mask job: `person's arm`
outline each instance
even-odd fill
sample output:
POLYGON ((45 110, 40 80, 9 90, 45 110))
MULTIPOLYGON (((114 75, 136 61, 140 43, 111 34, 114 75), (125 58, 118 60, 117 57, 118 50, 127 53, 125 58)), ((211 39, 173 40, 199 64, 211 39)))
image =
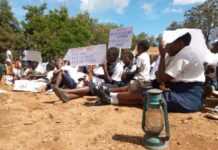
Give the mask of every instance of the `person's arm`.
POLYGON ((88 80, 91 81, 92 81, 93 77, 93 72, 94 66, 93 65, 89 65, 88 68, 88 80))
POLYGON ((165 70, 166 70, 165 66, 165 62, 166 50, 163 46, 163 42, 160 42, 159 50, 160 54, 160 62, 158 71, 156 75, 157 75, 157 78, 159 82, 168 82, 172 80, 173 78, 167 74, 166 74, 165 70))
POLYGON ((110 81, 108 82, 112 81, 112 79, 109 74, 108 71, 108 67, 106 63, 102 65, 104 72, 104 74, 105 80, 110 81))

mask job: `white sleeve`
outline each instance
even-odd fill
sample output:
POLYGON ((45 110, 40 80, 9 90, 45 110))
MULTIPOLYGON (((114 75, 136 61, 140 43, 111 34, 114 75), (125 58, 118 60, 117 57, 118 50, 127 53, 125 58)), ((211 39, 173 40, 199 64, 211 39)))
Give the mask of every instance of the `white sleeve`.
POLYGON ((136 67, 139 68, 142 66, 143 62, 143 61, 139 56, 136 60, 136 67))
POLYGON ((181 59, 175 59, 172 61, 166 66, 165 73, 174 78, 175 78, 184 71, 186 65, 190 64, 189 63, 187 60, 181 59))
POLYGON ((115 81, 121 81, 121 79, 123 71, 123 64, 119 63, 117 63, 115 67, 114 71, 111 78, 115 81))
POLYGON ((207 57, 206 55, 206 62, 210 65, 214 65, 218 64, 218 54, 211 53, 208 53, 207 57))

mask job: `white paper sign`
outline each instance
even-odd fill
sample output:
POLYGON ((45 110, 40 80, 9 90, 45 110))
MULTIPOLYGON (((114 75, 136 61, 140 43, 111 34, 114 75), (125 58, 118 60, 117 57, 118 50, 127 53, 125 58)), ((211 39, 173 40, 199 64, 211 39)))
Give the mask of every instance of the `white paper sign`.
POLYGON ((210 31, 209 40, 210 42, 214 42, 214 41, 218 40, 218 27, 215 28, 210 31))
POLYGON ((46 83, 35 80, 16 80, 14 84, 13 90, 15 91, 19 91, 32 92, 40 92, 44 91, 46 87, 46 83))
POLYGON ((41 53, 42 52, 36 51, 25 50, 24 52, 24 56, 23 60, 26 61, 31 61, 42 62, 42 58, 41 53))
POLYGON ((89 47, 75 48, 69 49, 64 59, 70 61, 71 65, 75 66, 79 66, 94 65, 103 64, 106 60, 106 45, 104 44, 100 45, 90 46, 89 47))
POLYGON ((109 48, 113 47, 120 48, 131 48, 132 41, 133 29, 132 27, 128 27, 126 28, 122 28, 114 29, 110 31, 109 46, 109 48))

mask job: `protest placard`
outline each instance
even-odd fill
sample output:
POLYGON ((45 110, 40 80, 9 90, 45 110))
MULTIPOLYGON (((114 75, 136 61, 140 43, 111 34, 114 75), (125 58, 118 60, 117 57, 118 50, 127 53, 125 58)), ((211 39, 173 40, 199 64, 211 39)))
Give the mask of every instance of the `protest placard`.
POLYGON ((214 28, 210 31, 209 40, 211 42, 213 42, 218 41, 218 27, 214 28))
POLYGON ((31 61, 42 62, 42 59, 41 52, 37 51, 27 50, 25 50, 23 54, 24 55, 23 60, 26 61, 31 61))
POLYGON ((70 61, 71 65, 75 66, 79 66, 94 65, 103 64, 106 60, 106 45, 104 44, 100 45, 96 45, 87 47, 75 48, 69 49, 67 53, 64 58, 66 60, 70 61))
POLYGON ((132 41, 133 29, 132 27, 129 27, 125 28, 120 28, 114 29, 110 31, 109 46, 109 48, 113 47, 120 48, 131 48, 132 41))

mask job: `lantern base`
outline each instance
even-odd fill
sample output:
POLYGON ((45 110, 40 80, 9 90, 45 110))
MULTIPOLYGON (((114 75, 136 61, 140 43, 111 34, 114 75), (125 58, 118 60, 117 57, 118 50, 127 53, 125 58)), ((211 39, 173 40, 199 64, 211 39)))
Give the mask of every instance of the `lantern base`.
POLYGON ((167 148, 168 147, 168 143, 170 142, 163 140, 159 139, 161 138, 155 137, 149 137, 149 138, 145 136, 145 147, 149 149, 150 150, 162 150, 167 148))

